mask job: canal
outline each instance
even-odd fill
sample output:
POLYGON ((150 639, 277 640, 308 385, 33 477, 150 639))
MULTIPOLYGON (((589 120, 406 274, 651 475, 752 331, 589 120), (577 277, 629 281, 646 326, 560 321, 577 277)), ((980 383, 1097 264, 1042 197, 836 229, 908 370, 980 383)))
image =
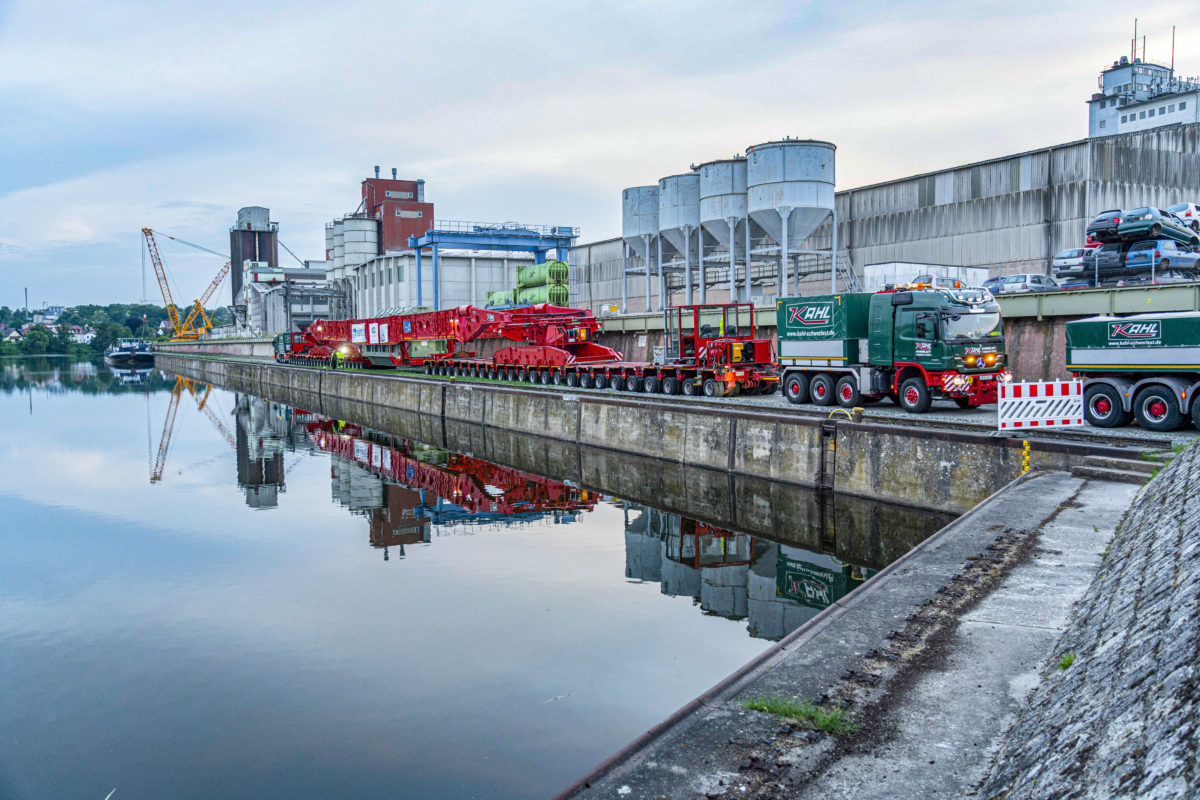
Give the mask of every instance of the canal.
POLYGON ((152 370, 117 372, 89 361, 0 360, 0 427, 4 467, 0 490, 0 798, 309 798, 530 798, 551 795, 853 589, 950 520, 950 516, 814 492, 797 486, 694 475, 706 491, 637 495, 619 459, 590 486, 563 480, 552 471, 432 445, 406 430, 378 430, 152 370), (788 510, 747 515, 742 527, 726 528, 729 508, 788 510))

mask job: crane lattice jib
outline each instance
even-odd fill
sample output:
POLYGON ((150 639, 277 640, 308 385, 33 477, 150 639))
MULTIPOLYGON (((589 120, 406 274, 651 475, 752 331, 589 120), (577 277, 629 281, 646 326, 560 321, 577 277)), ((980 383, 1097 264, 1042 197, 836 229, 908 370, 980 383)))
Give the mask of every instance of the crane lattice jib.
POLYGON ((211 282, 203 294, 194 304, 187 317, 181 325, 181 336, 196 336, 211 329, 211 322, 205 313, 204 308, 220 286, 230 269, 231 263, 227 261, 211 282), (195 323, 198 316, 202 321, 202 325, 196 328, 195 323))
POLYGON ((151 259, 152 264, 166 308, 176 336, 182 333, 182 328, 177 307, 174 302, 167 278, 166 272, 151 229, 143 228, 142 230, 151 259))

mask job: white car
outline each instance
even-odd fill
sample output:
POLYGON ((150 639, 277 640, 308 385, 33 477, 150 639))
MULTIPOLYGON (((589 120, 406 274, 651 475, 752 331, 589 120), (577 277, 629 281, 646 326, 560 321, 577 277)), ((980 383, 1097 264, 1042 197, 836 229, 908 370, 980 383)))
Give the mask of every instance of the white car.
POLYGON ((1062 274, 1081 274, 1084 270, 1084 256, 1087 248, 1075 248, 1061 251, 1056 254, 1052 262, 1052 271, 1055 276, 1062 274))
POLYGON ((1061 287, 1053 278, 1040 274, 1018 274, 1005 276, 999 288, 1000 293, 1041 292, 1056 290, 1061 287))
POLYGON ((1181 203, 1169 207, 1167 211, 1177 217, 1187 227, 1191 228, 1193 231, 1200 232, 1200 206, 1194 203, 1181 203))

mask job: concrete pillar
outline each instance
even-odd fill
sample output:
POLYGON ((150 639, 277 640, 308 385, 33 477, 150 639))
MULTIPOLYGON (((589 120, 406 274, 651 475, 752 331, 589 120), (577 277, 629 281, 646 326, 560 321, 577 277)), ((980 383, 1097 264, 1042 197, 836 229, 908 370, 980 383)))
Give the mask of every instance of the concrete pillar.
POLYGON ((651 254, 650 241, 651 237, 648 235, 644 235, 645 247, 645 257, 644 261, 645 273, 645 289, 646 305, 645 312, 651 311, 651 281, 650 270, 651 254))
POLYGON ((683 226, 684 246, 683 250, 685 265, 685 291, 686 303, 689 305, 693 304, 692 270, 690 259, 690 226, 683 226))
POLYGON ((622 314, 627 313, 627 300, 628 288, 627 273, 628 247, 623 240, 622 245, 621 272, 621 301, 620 310, 622 314))
POLYGON ((777 292, 779 297, 784 297, 787 293, 788 244, 788 238, 790 219, 790 215, 793 209, 789 207, 779 207, 782 224, 781 228, 779 273, 777 283, 777 292))
POLYGON ((416 289, 416 306, 423 306, 423 277, 422 272, 421 249, 417 248, 415 251, 416 289))
MULTIPOLYGON (((832 225, 831 260, 832 264, 831 277, 831 294, 837 294, 837 251, 838 247, 837 226, 837 219, 836 208, 832 213, 832 225)), ((851 289, 848 284, 847 291, 851 289)), ((799 293, 797 288, 797 294, 799 293)))
POLYGON ((726 219, 727 224, 729 227, 729 271, 730 293, 730 302, 738 302, 738 298, 736 276, 736 218, 731 217, 726 219))

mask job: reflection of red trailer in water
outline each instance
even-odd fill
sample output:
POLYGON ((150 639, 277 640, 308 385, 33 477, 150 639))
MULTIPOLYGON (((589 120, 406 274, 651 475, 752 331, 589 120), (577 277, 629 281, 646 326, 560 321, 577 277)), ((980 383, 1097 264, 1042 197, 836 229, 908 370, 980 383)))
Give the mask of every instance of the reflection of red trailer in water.
POLYGON ((465 455, 436 451, 445 463, 431 463, 414 456, 412 443, 406 439, 399 439, 387 444, 368 438, 362 428, 328 419, 306 425, 309 440, 320 450, 357 463, 388 480, 414 488, 429 490, 443 499, 473 513, 487 512, 506 515, 550 511, 591 511, 600 495, 556 480, 506 467, 465 455))
POLYGON ((667 556, 670 560, 693 568, 747 565, 752 564, 755 539, 751 535, 735 533, 701 522, 681 517, 679 534, 670 533, 667 537, 667 556))
POLYGON ((626 362, 618 351, 593 341, 600 324, 589 311, 539 304, 521 308, 493 309, 464 306, 453 309, 359 320, 316 320, 301 334, 284 334, 276 338, 276 361, 334 366, 421 366, 427 374, 504 380, 583 388, 610 388, 635 392, 720 396, 740 393, 772 393, 778 384, 770 339, 755 338, 755 313, 752 303, 671 307, 664 312, 665 346, 652 362, 626 362), (486 357, 463 346, 491 339, 517 342, 486 357), (429 351, 428 344, 438 342, 437 352, 429 351))

